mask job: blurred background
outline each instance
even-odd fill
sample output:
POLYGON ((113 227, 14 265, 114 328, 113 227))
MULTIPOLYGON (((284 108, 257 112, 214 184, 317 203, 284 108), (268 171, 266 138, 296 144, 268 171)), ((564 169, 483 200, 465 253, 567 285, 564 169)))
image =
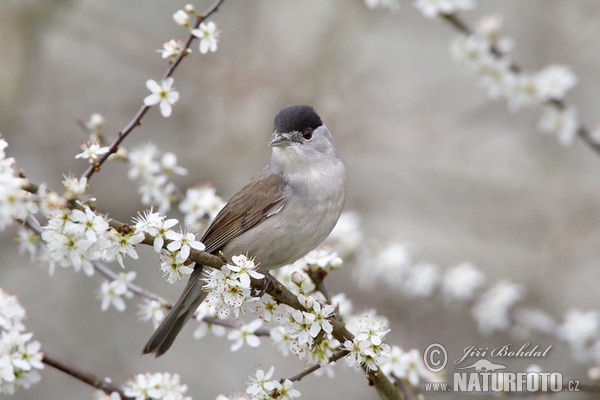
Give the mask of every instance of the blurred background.
MULTIPOLYGON (((346 209, 359 212, 366 236, 386 243, 409 242, 419 258, 438 264, 442 270, 468 260, 483 270, 491 283, 507 279, 527 286, 526 305, 544 310, 560 320, 568 308, 595 309, 600 299, 598 257, 600 212, 598 208, 600 157, 578 140, 566 149, 554 137, 537 132, 538 113, 533 109, 510 114, 502 101, 490 102, 466 67, 452 60, 447 47, 457 33, 439 21, 425 19, 405 1, 397 12, 368 10, 360 0, 261 0, 241 2, 228 0, 213 19, 222 31, 217 53, 200 56, 197 48, 175 73, 175 86, 182 96, 167 120, 154 108, 124 144, 128 148, 151 141, 176 154, 190 175, 176 179, 181 188, 211 180, 222 197, 228 198, 269 158, 268 142, 275 113, 290 102, 314 105, 332 132, 347 166, 349 185, 346 209)), ((45 182, 60 191, 63 173, 81 174, 88 165, 74 158, 86 137, 74 121, 97 112, 105 116, 105 133, 112 136, 130 120, 147 94, 144 81, 161 77, 167 65, 155 51, 165 41, 187 35, 172 19, 172 13, 184 6, 185 1, 109 0, 32 0, 0 2, 0 131, 10 144, 8 152, 33 182, 45 182)), ((299 360, 281 357, 266 341, 258 350, 246 349, 230 354, 228 341, 210 336, 201 341, 193 340, 189 326, 168 354, 157 360, 139 355, 152 330, 151 324, 138 322, 134 300, 125 312, 102 312, 96 294, 102 280, 60 269, 52 276, 16 252, 13 229, 0 233, 0 286, 19 297, 28 314, 26 324, 46 351, 118 383, 140 371, 168 371, 180 373, 195 399, 208 399, 243 387, 244 376, 258 367, 276 366, 276 376, 290 376, 303 369, 299 360)), ((580 80, 569 98, 592 129, 597 120, 600 55, 596 50, 600 33, 600 3, 594 0, 487 0, 463 16, 471 22, 491 13, 504 16, 504 34, 515 39, 514 59, 526 70, 538 70, 551 62, 570 66, 580 80)), ((468 308, 447 308, 441 299, 412 300, 385 289, 363 291, 351 277, 352 262, 328 277, 329 291, 346 293, 358 309, 374 308, 392 321, 388 342, 421 350, 433 342, 443 343, 451 354, 461 355, 464 346, 495 346, 524 341, 507 335, 480 336, 468 308)), ((127 180, 127 165, 113 162, 92 178, 89 193, 97 197, 99 208, 122 220, 128 220, 142 209, 135 184, 127 180)), ((304 398, 376 399, 376 393, 356 372, 337 367, 335 380, 310 376, 297 385, 304 398)), ((92 389, 47 367, 39 384, 15 394, 14 399, 89 398, 92 389)), ((136 282, 173 300, 184 286, 165 284, 158 270, 158 261, 151 249, 142 248, 140 261, 127 260, 126 266, 139 272, 136 282)), ((585 380, 587 365, 575 363, 565 345, 534 337, 533 344, 554 345, 548 358, 534 361, 547 370, 585 380)), ((532 360, 506 360, 513 372, 532 364, 532 360)), ((211 2, 193 3, 203 11, 211 2)))

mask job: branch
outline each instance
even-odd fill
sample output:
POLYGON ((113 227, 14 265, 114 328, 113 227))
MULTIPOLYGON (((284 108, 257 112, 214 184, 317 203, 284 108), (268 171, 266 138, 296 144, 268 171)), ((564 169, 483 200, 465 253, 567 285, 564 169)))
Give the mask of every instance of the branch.
MULTIPOLYGON (((462 19, 456 14, 441 14, 441 19, 446 22, 456 30, 463 34, 468 36, 473 34, 473 29, 462 19)), ((581 123, 580 123, 576 134, 595 152, 600 156, 600 141, 594 137, 591 130, 581 123)), ((559 111, 565 110, 567 106, 566 102, 562 100, 553 99, 545 102, 542 104, 553 107, 559 111)), ((492 45, 491 50, 492 54, 497 58, 501 58, 503 54, 496 46, 492 45)), ((523 70, 518 64, 511 62, 509 67, 512 71, 517 73, 523 70)))
POLYGON ((112 384, 105 379, 101 379, 95 375, 66 362, 55 358, 45 353, 44 353, 42 361, 44 364, 54 368, 63 372, 88 385, 102 391, 108 395, 116 391, 120 395, 121 399, 131 399, 127 397, 119 387, 112 384))
MULTIPOLYGON (((307 311, 305 307, 301 304, 296 295, 270 274, 266 273, 264 280, 252 280, 252 287, 259 291, 263 291, 271 296, 276 302, 285 304, 295 309, 307 311)), ((362 366, 370 383, 375 386, 382 399, 402 399, 401 395, 392 383, 379 368, 374 371, 362 366)), ((226 263, 223 257, 202 251, 191 249, 189 260, 213 268, 219 269, 226 263)), ((338 315, 331 320, 333 327, 333 336, 341 343, 355 338, 338 315)), ((141 296, 167 304, 162 298, 137 286, 126 283, 131 291, 141 296)), ((133 231, 132 227, 121 221, 110 219, 109 223, 111 227, 123 234, 128 234, 133 231)), ((118 279, 118 275, 100 263, 93 262, 94 268, 110 279, 118 279)), ((145 234, 145 238, 141 243, 152 247, 154 239, 151 235, 145 234)), ((22 189, 35 193, 39 187, 28 182, 22 189)), ((82 204, 72 201, 67 205, 72 208, 83 208, 82 204)), ((41 229, 30 223, 26 223, 25 226, 39 233, 41 229)), ((206 320, 211 324, 217 320, 206 320)), ((96 212, 99 216, 103 214, 96 212)))
MULTIPOLYGON (((323 366, 319 364, 314 364, 314 365, 295 375, 288 379, 293 382, 295 381, 299 381, 306 376, 313 372, 314 372, 323 366)), ((336 353, 329 357, 328 362, 330 363, 335 362, 349 354, 349 350, 343 350, 336 353)))
MULTIPOLYGON (((83 173, 82 178, 85 177, 88 181, 94 173, 98 172, 103 164, 112 154, 116 153, 121 142, 138 126, 142 124, 142 119, 151 106, 142 105, 141 107, 135 115, 125 127, 118 133, 117 137, 109 147, 108 152, 103 155, 100 159, 89 166, 87 170, 83 173)), ((174 72, 184 58, 189 54, 188 49, 195 38, 194 34, 190 34, 185 43, 185 51, 182 52, 168 68, 163 76, 163 80, 173 75, 174 72)), ((214 13, 217 12, 224 0, 218 0, 203 14, 198 14, 193 28, 198 28, 200 24, 214 13)))

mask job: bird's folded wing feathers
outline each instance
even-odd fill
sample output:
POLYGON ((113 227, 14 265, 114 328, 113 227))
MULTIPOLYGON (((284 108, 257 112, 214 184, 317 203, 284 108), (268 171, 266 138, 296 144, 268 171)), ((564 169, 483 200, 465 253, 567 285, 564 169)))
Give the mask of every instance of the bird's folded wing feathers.
POLYGON ((276 214, 285 206, 284 190, 286 185, 284 179, 277 174, 269 173, 268 166, 266 166, 254 177, 236 194, 230 200, 213 221, 201 239, 206 247, 206 251, 213 252, 223 248, 229 241, 255 226, 267 218, 276 214))

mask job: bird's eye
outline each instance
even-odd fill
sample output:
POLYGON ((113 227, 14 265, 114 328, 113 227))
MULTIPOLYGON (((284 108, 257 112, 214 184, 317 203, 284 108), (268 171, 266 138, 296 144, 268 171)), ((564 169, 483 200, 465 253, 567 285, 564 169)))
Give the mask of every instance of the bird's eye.
POLYGON ((302 135, 305 140, 309 140, 312 138, 313 134, 313 129, 311 128, 306 128, 302 133, 302 135))

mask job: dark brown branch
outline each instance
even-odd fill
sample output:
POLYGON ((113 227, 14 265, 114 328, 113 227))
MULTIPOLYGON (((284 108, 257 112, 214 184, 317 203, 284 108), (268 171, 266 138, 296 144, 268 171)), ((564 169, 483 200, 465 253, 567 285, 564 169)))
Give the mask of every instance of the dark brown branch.
POLYGON ((100 390, 109 395, 114 392, 116 392, 120 395, 122 399, 128 399, 131 397, 126 397, 120 388, 95 375, 66 362, 53 357, 46 353, 44 353, 42 361, 44 364, 54 368, 63 372, 88 385, 100 390))
MULTIPOLYGON (((142 105, 136 114, 124 128, 118 133, 117 137, 109 147, 108 153, 106 153, 95 162, 89 166, 82 176, 89 180, 94 173, 98 172, 106 160, 113 154, 117 152, 120 144, 137 126, 141 125, 143 117, 150 108, 150 106, 142 105)), ((200 24, 214 13, 217 12, 224 0, 217 0, 208 10, 206 13, 197 15, 194 28, 197 28, 200 24)), ((170 64, 163 77, 163 80, 171 76, 184 58, 190 53, 187 51, 182 51, 172 64, 170 64)), ((187 50, 195 38, 194 34, 190 34, 186 40, 184 49, 187 50)))

